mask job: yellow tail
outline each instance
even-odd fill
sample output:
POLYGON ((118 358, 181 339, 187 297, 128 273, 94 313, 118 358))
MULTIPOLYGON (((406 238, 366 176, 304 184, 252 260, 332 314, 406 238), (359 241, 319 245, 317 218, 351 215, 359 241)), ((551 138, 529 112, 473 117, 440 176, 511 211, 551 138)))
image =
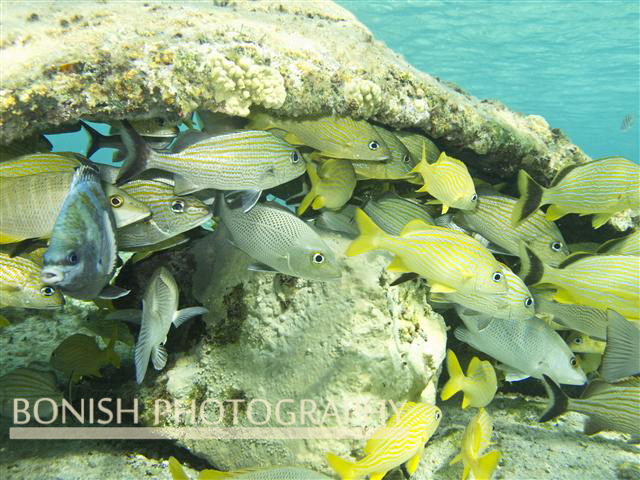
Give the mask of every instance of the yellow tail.
POLYGON ((346 252, 346 256, 355 256, 378 248, 379 239, 383 238, 385 235, 384 231, 379 227, 368 217, 364 211, 357 207, 355 215, 355 220, 360 232, 360 234, 349 246, 346 252))
POLYGON ((480 458, 476 469, 474 469, 474 476, 476 480, 490 480, 493 473, 497 466, 498 462, 500 458, 500 454, 497 450, 493 450, 480 458))
MULTIPOLYGON (((306 166, 307 173, 309 177, 311 184, 310 190, 303 199, 298 207, 297 212, 298 216, 302 215, 316 198, 317 196, 317 187, 320 181, 320 179, 313 165, 309 162, 306 166)), ((314 202, 314 209, 316 209, 316 202, 314 202)))
POLYGON ((441 392, 441 400, 447 400, 462 389, 465 377, 455 354, 450 348, 447 352, 447 368, 450 378, 444 386, 441 392))
POLYGON ((179 462, 175 457, 171 456, 169 459, 169 470, 171 474, 173 480, 188 480, 189 478, 179 462))
POLYGON ((326 456, 327 461, 332 468, 340 475, 342 480, 354 480, 353 472, 355 464, 330 453, 329 452, 326 456))

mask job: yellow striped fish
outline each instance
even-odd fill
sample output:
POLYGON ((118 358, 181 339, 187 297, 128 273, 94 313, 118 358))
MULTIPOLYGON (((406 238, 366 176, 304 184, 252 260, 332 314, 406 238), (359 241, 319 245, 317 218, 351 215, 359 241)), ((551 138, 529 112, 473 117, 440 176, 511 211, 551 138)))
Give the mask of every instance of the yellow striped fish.
POLYGON ((534 300, 532 295, 522 280, 505 265, 502 265, 507 285, 507 292, 500 294, 464 293, 460 292, 448 293, 430 293, 429 302, 444 303, 453 303, 478 312, 486 314, 493 318, 502 318, 516 321, 526 320, 535 315, 534 300))
POLYGON ((419 403, 407 402, 389 421, 386 426, 376 431, 363 450, 367 456, 356 462, 347 461, 331 453, 327 454, 327 460, 332 468, 340 475, 343 480, 356 480, 368 475, 370 480, 381 480, 388 471, 405 463, 409 475, 413 474, 417 468, 423 451, 427 442, 439 426, 442 414, 440 409, 436 406, 419 403))
POLYGON ((517 256, 519 252, 519 245, 521 241, 528 245, 544 262, 552 266, 556 266, 570 254, 565 241, 558 227, 552 222, 546 219, 544 212, 538 210, 525 220, 514 227, 510 222, 513 209, 517 199, 496 193, 480 193, 477 202, 477 207, 471 211, 462 210, 456 213, 453 218, 456 224, 478 233, 493 243, 501 247, 508 252, 517 256))
POLYGON ((402 230, 409 222, 418 219, 431 226, 435 222, 424 206, 412 201, 399 196, 393 192, 388 192, 378 198, 371 199, 364 204, 362 208, 367 215, 381 228, 387 233, 394 235, 399 235, 402 230))
POLYGON ((202 224, 211 218, 212 214, 208 207, 195 197, 189 196, 182 197, 175 195, 171 184, 156 180, 133 180, 119 187, 126 193, 145 204, 151 210, 151 216, 144 220, 127 226, 117 231, 117 244, 120 249, 138 248, 159 243, 202 224))
POLYGON ((640 229, 636 229, 635 231, 623 237, 612 239, 602 244, 597 250, 597 254, 604 254, 631 255, 640 256, 640 229))
POLYGON ((593 338, 600 340, 605 340, 607 336, 606 332, 608 319, 607 318, 607 311, 587 306, 554 302, 545 295, 536 293, 533 296, 537 316, 547 322, 552 321, 555 323, 554 329, 561 330, 574 330, 585 334, 593 338))
MULTIPOLYGON (((16 177, 0 177, 0 243, 12 243, 31 238, 45 238, 49 237, 68 191, 74 174, 74 170, 62 172, 16 177)), ((149 216, 151 211, 141 202, 133 198, 115 186, 104 184, 102 185, 112 210, 117 227, 128 225, 149 216)))
POLYGON ((177 144, 172 147, 172 153, 159 152, 152 150, 132 127, 124 122, 122 130, 122 137, 129 149, 127 158, 119 173, 118 181, 119 185, 145 170, 156 168, 174 174, 176 194, 184 194, 208 188, 223 190, 248 190, 256 192, 277 186, 300 176, 305 172, 305 163, 301 154, 293 146, 269 132, 251 130, 213 136, 198 131, 186 132, 176 140, 177 144))
POLYGON ((629 319, 640 319, 640 257, 621 255, 609 255, 573 254, 556 268, 545 264, 527 247, 522 244, 520 275, 528 285, 550 284, 558 289, 552 298, 561 303, 569 303, 589 306, 605 310, 610 308, 629 319))
POLYGON ((569 398, 552 379, 545 375, 544 379, 551 406, 540 419, 540 422, 545 422, 570 411, 580 413, 589 417, 584 424, 584 434, 592 435, 602 431, 616 431, 636 436, 640 434, 640 377, 630 377, 615 383, 608 383, 597 380, 589 384, 579 399, 569 398))
POLYGON ((439 157, 441 153, 439 149, 430 139, 423 135, 405 131, 395 131, 394 134, 405 146, 408 150, 413 159, 415 164, 420 163, 422 156, 423 144, 426 150, 425 152, 426 160, 430 164, 435 162, 439 157))
POLYGON ((356 185, 356 178, 353 166, 349 160, 333 158, 320 159, 317 171, 310 161, 306 166, 311 184, 311 189, 303 199, 297 210, 298 215, 303 214, 307 209, 311 205, 314 210, 325 208, 333 210, 337 210, 344 206, 351 197, 356 185))
POLYGON ((578 353, 594 353, 603 354, 605 350, 606 342, 594 339, 580 332, 573 332, 567 337, 566 341, 572 351, 578 353))
MULTIPOLYGON (((52 399, 58 405, 62 404, 63 396, 57 386, 54 373, 50 371, 42 371, 30 368, 18 368, 0 378, 0 415, 11 418, 14 416, 14 399, 18 398, 28 400, 29 404, 28 412, 33 419, 35 403, 42 398, 52 399)), ((38 406, 38 416, 42 419, 49 419, 53 413, 53 407, 50 401, 42 401, 38 406)), ((18 419, 22 420, 25 414, 18 414, 18 419)))
POLYGON ((426 159, 426 144, 423 144, 423 150, 422 159, 412 171, 421 174, 424 184, 417 192, 427 192, 436 198, 442 205, 442 214, 446 213, 450 207, 466 210, 473 210, 477 203, 477 196, 473 180, 465 164, 459 160, 448 156, 443 151, 435 163, 429 164, 426 159))
POLYGON ((60 343, 56 349, 52 352, 50 359, 50 363, 53 368, 62 372, 69 378, 72 383, 77 383, 82 377, 89 376, 101 377, 100 369, 105 366, 110 364, 118 368, 120 367, 120 359, 114 350, 115 341, 118 333, 114 331, 107 347, 103 351, 98 347, 95 337, 82 334, 75 334, 68 337, 60 343))
POLYGON ((503 293, 507 291, 504 268, 482 244, 467 235, 444 228, 428 225, 419 220, 415 220, 406 225, 399 236, 388 235, 379 227, 361 210, 357 208, 355 218, 361 235, 351 243, 345 254, 351 256, 379 249, 386 250, 396 255, 387 269, 402 273, 413 272, 425 277, 434 293, 468 292, 503 293))
POLYGON ((378 126, 374 126, 375 131, 379 134, 389 149, 391 154, 390 158, 382 162, 360 161, 352 161, 358 179, 371 179, 400 180, 419 179, 418 175, 411 172, 417 163, 410 154, 408 150, 402 142, 398 139, 390 131, 378 126))
POLYGON ((14 307, 44 309, 58 308, 64 305, 64 298, 58 289, 44 284, 40 278, 40 274, 42 266, 26 258, 20 257, 11 257, 4 253, 0 253, 0 307, 14 307))
MULTIPOLYGON (((290 466, 277 466, 279 467, 257 468, 248 468, 229 472, 206 469, 199 472, 198 480, 213 480, 230 479, 257 480, 331 480, 327 476, 305 468, 290 466)), ((173 480, 189 480, 189 477, 177 459, 169 457, 169 469, 173 480)))
POLYGON ((47 152, 43 153, 36 153, 25 155, 0 162, 0 177, 19 177, 44 173, 53 173, 58 172, 71 171, 80 165, 77 154, 71 153, 60 153, 47 152))
POLYGON ((287 132, 284 138, 287 142, 296 145, 306 145, 319 151, 323 156, 356 160, 377 161, 383 161, 391 158, 391 153, 384 141, 371 125, 363 120, 355 120, 349 117, 328 116, 288 119, 271 116, 260 112, 252 117, 247 127, 261 130, 278 129, 287 132))
POLYGON ((585 163, 568 166, 557 174, 547 189, 536 182, 522 169, 519 174, 518 183, 520 198, 513 211, 511 222, 514 226, 527 218, 541 206, 551 204, 546 213, 547 220, 555 220, 569 213, 575 213, 584 215, 595 214, 592 220, 593 227, 598 228, 608 221, 615 213, 627 209, 640 210, 640 166, 622 157, 613 156, 598 159, 585 163))
POLYGON ((444 386, 441 392, 441 400, 445 401, 460 391, 464 393, 462 405, 462 409, 466 409, 469 406, 479 408, 487 406, 493 399, 497 390, 497 380, 495 370, 489 361, 482 361, 477 357, 473 357, 468 367, 466 376, 465 376, 454 352, 450 349, 447 350, 447 369, 450 378, 444 386))
POLYGON ((449 464, 452 465, 462 460, 464 465, 462 480, 466 480, 470 470, 473 474, 473 480, 490 480, 501 456, 497 449, 485 454, 486 449, 491 445, 491 439, 493 432, 493 425, 491 417, 487 414, 484 408, 480 408, 477 414, 471 418, 465 430, 462 441, 462 445, 460 453, 455 456, 449 464))

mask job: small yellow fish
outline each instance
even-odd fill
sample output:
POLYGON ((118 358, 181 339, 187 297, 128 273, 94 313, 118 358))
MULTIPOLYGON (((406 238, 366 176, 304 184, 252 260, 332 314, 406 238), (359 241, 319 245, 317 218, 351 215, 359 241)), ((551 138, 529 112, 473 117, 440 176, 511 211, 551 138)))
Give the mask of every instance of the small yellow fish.
POLYGON ((606 157, 579 164, 571 165, 560 171, 555 177, 547 189, 536 182, 522 169, 519 174, 518 183, 520 198, 513 210, 511 221, 514 226, 527 218, 541 206, 550 204, 545 217, 552 221, 571 213, 584 215, 595 214, 592 220, 593 227, 598 228, 608 221, 615 213, 628 209, 636 210, 640 209, 640 166, 622 157, 606 157))
POLYGON ((421 174, 424 184, 417 192, 427 192, 436 198, 442 205, 442 214, 446 213, 450 207, 466 210, 472 210, 476 207, 478 198, 473 180, 465 164, 459 160, 448 156, 443 151, 435 163, 429 164, 426 158, 426 144, 423 144, 422 160, 412 171, 421 174))
MULTIPOLYGON (((289 466, 277 466, 279 467, 257 468, 248 468, 229 472, 210 469, 206 469, 199 472, 198 480, 244 479, 247 480, 331 480, 327 476, 305 468, 289 466)), ((173 480, 189 480, 189 477, 177 459, 169 457, 169 469, 173 480)))
POLYGON ((422 153, 423 145, 425 145, 426 151, 426 161, 431 164, 435 162, 439 157, 441 153, 439 149, 430 139, 423 135, 415 133, 403 131, 395 131, 394 134, 406 147, 410 153, 416 164, 419 163, 422 157, 422 153))
POLYGON ((332 468, 340 475, 343 480, 356 480, 368 475, 370 480, 381 480, 388 471, 405 463, 409 475, 413 474, 417 468, 426 443, 439 426, 442 414, 440 409, 436 406, 419 403, 407 402, 389 421, 386 426, 376 431, 364 448, 366 457, 356 462, 347 461, 333 454, 327 454, 327 460, 332 468))
POLYGON ((20 257, 11 257, 4 253, 0 253, 0 307, 10 306, 15 307, 45 309, 58 308, 64 305, 64 299, 61 293, 57 288, 44 284, 40 277, 42 266, 28 258, 20 257))
POLYGON ((474 480, 490 480, 500 458, 500 454, 496 449, 488 453, 484 453, 489 446, 492 445, 491 440, 493 429, 492 419, 486 412, 483 407, 479 411, 470 421, 465 430, 462 441, 462 445, 460 453, 455 456, 450 463, 450 466, 462 460, 464 464, 464 468, 462 476, 462 480, 466 479, 470 470, 473 474, 474 480))
POLYGON ((480 361, 479 357, 474 357, 469 364, 466 376, 464 375, 457 358, 453 351, 450 348, 447 352, 447 368, 450 378, 444 386, 441 392, 441 398, 443 401, 448 399, 459 391, 463 391, 464 395, 462 404, 462 408, 465 409, 469 406, 478 408, 487 406, 493 399, 497 390, 497 380, 495 370, 489 361, 480 361))
POLYGON ((76 383, 84 376, 92 376, 101 377, 100 369, 106 365, 110 364, 118 368, 120 367, 120 359, 114 350, 115 341, 118 333, 114 331, 110 341, 105 350, 100 350, 96 342, 96 338, 82 334, 74 334, 62 341, 58 347, 51 353, 50 363, 52 367, 70 377, 71 383, 76 383))
POLYGON ((596 340, 580 332, 572 332, 567 339, 567 343, 573 352, 603 354, 605 350, 606 342, 602 341, 596 340))
POLYGON ((328 158, 321 161, 317 171, 310 161, 306 166, 311 184, 311 189, 304 198, 297 210, 297 214, 300 215, 305 212, 310 204, 315 211, 321 208, 326 208, 332 210, 337 210, 344 206, 351 197, 356 184, 356 178, 353 166, 349 160, 332 158, 328 158))
POLYGON ((396 255, 387 270, 404 273, 413 272, 426 278, 433 293, 471 292, 490 293, 505 293, 508 287, 503 267, 484 246, 474 239, 462 233, 440 227, 429 225, 419 220, 410 221, 404 228, 399 236, 388 235, 360 209, 356 209, 355 219, 361 235, 353 241, 348 248, 346 254, 352 256, 374 250, 385 250, 396 255))

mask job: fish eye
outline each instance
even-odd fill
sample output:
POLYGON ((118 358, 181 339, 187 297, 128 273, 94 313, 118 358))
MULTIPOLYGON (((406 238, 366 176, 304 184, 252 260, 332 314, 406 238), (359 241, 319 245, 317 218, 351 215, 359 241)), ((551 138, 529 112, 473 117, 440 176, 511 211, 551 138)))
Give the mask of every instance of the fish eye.
POLYGON ((180 199, 177 199, 172 202, 171 206, 171 210, 175 213, 182 213, 184 210, 185 205, 184 200, 180 199))
POLYGON ((67 255, 66 260, 69 265, 74 265, 78 263, 78 257, 76 253, 77 252, 72 251, 67 255))
POLYGON ((582 338, 580 336, 576 336, 573 341, 576 345, 580 345, 582 342, 582 338))
POLYGON ((409 155, 404 155, 402 161, 404 162, 402 163, 409 164, 411 160, 411 159, 409 155))
POLYGON ((500 272, 495 272, 492 277, 492 278, 494 282, 499 282, 502 280, 503 276, 504 275, 500 272))
POLYGON ((321 253, 317 252, 313 254, 312 259, 314 263, 319 264, 323 263, 325 259, 325 258, 321 253))
POLYGON ((368 145, 369 149, 374 151, 378 149, 380 146, 380 145, 377 141, 373 140, 368 143, 368 145))
POLYGON ((295 164, 299 163, 300 159, 300 155, 297 151, 293 151, 291 154, 291 161, 294 165, 295 164))
POLYGON ((563 246, 562 242, 556 242, 558 241, 551 243, 551 248, 552 250, 557 252, 561 250, 563 246))
POLYGON ((575 356, 570 359, 570 363, 571 367, 576 368, 578 367, 578 361, 575 356))
POLYGON ((526 297, 524 301, 524 304, 526 308, 530 307, 534 304, 534 300, 530 297, 526 297))
POLYGON ((114 195, 110 196, 109 201, 110 199, 110 205, 114 208, 119 208, 124 202, 123 197, 120 195, 115 194, 117 195, 114 195))
POLYGON ((55 293, 55 289, 49 286, 45 286, 40 289, 40 293, 44 296, 48 297, 53 295, 55 293))
POLYGON ((437 411, 435 415, 436 420, 439 420, 441 417, 441 412, 437 411))
POLYGON ((471 198, 471 200, 475 202, 475 200, 476 202, 478 198, 477 194, 474 193, 471 198))

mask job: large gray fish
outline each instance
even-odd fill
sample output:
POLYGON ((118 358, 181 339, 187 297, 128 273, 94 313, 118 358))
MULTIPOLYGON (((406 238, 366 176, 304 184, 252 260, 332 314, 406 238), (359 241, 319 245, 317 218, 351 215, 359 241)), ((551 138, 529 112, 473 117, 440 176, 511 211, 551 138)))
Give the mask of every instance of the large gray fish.
POLYGON ((617 431, 635 436, 640 435, 640 377, 631 377, 615 383, 608 383, 596 380, 589 384, 579 399, 569 398, 552 379, 544 375, 545 384, 550 400, 550 407, 540 419, 540 422, 545 422, 563 414, 569 410, 589 416, 584 425, 584 434, 592 435, 602 431, 617 431))
POLYGON ((614 311, 608 310, 607 341, 602 361, 601 374, 604 380, 608 382, 612 382, 628 376, 640 374, 640 329, 637 322, 633 323, 629 321, 614 311))
POLYGON ((177 328, 192 317, 208 313, 207 309, 203 307, 194 307, 178 310, 179 293, 177 284, 171 272, 164 267, 160 267, 153 274, 144 294, 141 327, 135 350, 136 381, 140 384, 144 379, 150 357, 155 370, 162 370, 166 364, 167 358, 167 353, 164 347, 169 330, 172 324, 177 328))
POLYGON ((98 170, 88 166, 81 166, 75 171, 69 190, 54 225, 49 246, 44 254, 41 278, 44 283, 58 288, 64 293, 79 299, 90 300, 100 296, 107 298, 116 298, 129 292, 108 284, 115 270, 118 258, 115 232, 116 226, 108 201, 102 189, 98 170))
POLYGON ((157 152, 148 147, 131 126, 123 122, 122 137, 128 147, 128 155, 118 177, 118 183, 121 184, 146 170, 154 168, 174 173, 175 194, 185 194, 208 188, 220 190, 242 190, 251 192, 247 198, 247 210, 258 200, 261 190, 278 186, 302 175, 306 170, 303 158, 296 148, 269 132, 248 130, 215 136, 195 131, 182 134, 172 148, 172 153, 157 152))
POLYGON ((222 221, 230 232, 234 244, 258 262, 252 266, 252 269, 264 271, 274 271, 306 279, 323 281, 341 278, 341 272, 332 251, 311 226, 283 208, 273 205, 258 204, 251 211, 244 213, 239 209, 231 209, 224 198, 219 201, 222 221))
POLYGON ((546 374, 559 383, 575 385, 583 385, 587 380, 575 357, 560 335, 535 316, 523 322, 500 318, 487 319, 485 315, 458 308, 458 314, 467 328, 457 328, 454 333, 456 338, 489 355, 509 367, 507 381, 518 380, 531 376, 540 379, 546 374))
POLYGON ((585 334, 597 340, 606 340, 607 318, 607 311, 592 307, 567 303, 559 303, 549 299, 546 295, 535 293, 534 297, 536 313, 539 318, 559 324, 561 328, 553 327, 559 330, 574 330, 585 334))
MULTIPOLYGON (((39 399, 44 398, 50 399, 58 405, 62 404, 63 396, 56 384, 55 374, 50 371, 42 371, 30 368, 18 368, 0 378, 0 415, 7 417, 13 418, 14 414, 14 399, 26 399, 29 403, 28 413, 33 418, 35 404, 39 399)), ((53 413, 53 405, 48 401, 44 401, 38 404, 38 416, 42 419, 49 419, 53 413)), ((23 420, 23 414, 18 414, 18 419, 23 420)))

